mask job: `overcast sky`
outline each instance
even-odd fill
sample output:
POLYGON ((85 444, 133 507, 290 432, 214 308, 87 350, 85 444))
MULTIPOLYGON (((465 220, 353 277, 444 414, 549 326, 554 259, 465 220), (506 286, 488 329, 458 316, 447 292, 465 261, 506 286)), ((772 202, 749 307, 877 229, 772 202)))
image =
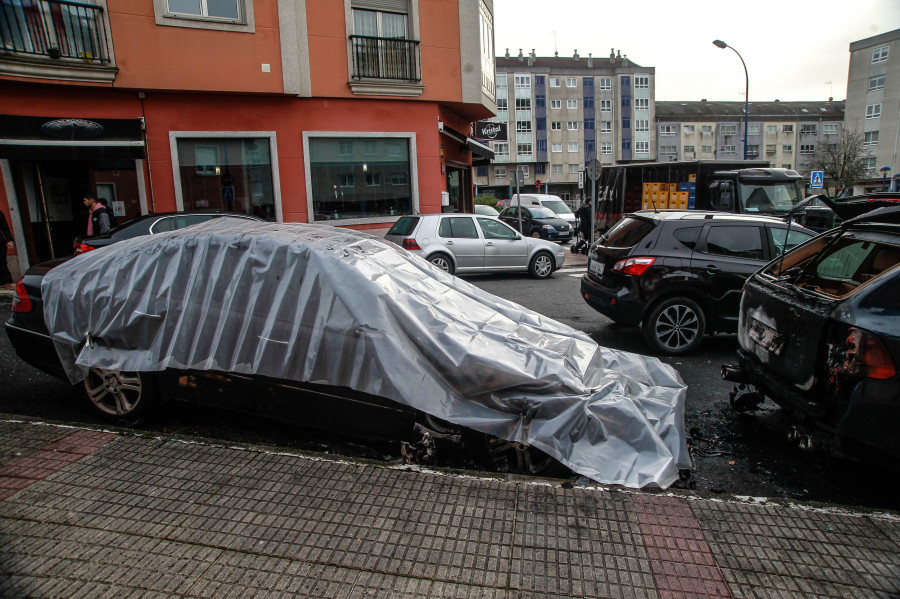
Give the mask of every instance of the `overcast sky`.
POLYGON ((745 75, 739 57, 730 49, 719 49, 711 43, 718 38, 737 49, 747 64, 750 101, 809 101, 846 98, 849 43, 900 28, 900 0, 845 0, 839 3, 817 0, 695 1, 533 0, 494 0, 496 54, 517 55, 520 47, 527 55, 533 48, 538 56, 572 56, 576 49, 580 56, 608 57, 612 47, 640 66, 655 67, 657 100, 744 100, 745 75))

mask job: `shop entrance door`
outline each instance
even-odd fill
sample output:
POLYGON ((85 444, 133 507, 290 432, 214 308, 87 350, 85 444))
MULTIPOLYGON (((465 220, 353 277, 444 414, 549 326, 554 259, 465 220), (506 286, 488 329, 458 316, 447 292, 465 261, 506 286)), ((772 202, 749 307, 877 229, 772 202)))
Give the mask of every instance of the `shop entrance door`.
POLYGON ((88 162, 72 161, 48 161, 35 164, 36 201, 35 210, 31 210, 31 219, 32 233, 38 258, 40 261, 72 255, 74 238, 85 236, 88 211, 83 205, 83 196, 90 191, 90 166, 88 162))
POLYGON ((454 212, 471 212, 473 209, 473 204, 471 176, 471 169, 468 167, 457 167, 447 165, 447 190, 449 193, 449 206, 444 208, 445 211, 454 212))

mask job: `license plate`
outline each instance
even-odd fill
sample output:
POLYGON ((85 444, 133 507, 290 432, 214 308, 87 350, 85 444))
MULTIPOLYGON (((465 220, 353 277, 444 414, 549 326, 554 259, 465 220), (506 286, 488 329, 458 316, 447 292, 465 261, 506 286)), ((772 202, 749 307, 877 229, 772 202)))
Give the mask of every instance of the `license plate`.
POLYGON ((774 329, 754 319, 749 331, 749 337, 762 348, 775 355, 780 355, 784 346, 784 337, 774 329))
POLYGON ((593 260, 589 262, 589 271, 590 273, 598 276, 602 276, 604 269, 604 263, 593 260))

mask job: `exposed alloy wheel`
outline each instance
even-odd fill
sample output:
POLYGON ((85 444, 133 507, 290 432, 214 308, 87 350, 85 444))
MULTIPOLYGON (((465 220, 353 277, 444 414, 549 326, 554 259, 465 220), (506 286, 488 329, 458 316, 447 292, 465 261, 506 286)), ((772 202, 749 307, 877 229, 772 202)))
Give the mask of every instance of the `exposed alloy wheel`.
POLYGON ((454 275, 454 266, 452 260, 446 254, 438 253, 428 257, 429 262, 444 271, 454 275))
POLYGON ((701 307, 691 299, 680 297, 666 299, 654 308, 643 323, 643 332, 646 342, 656 350, 671 355, 683 354, 693 350, 701 343, 705 330, 705 316, 701 307))
POLYGON ((129 424, 135 424, 150 413, 158 401, 158 392, 150 376, 136 372, 91 368, 84 380, 84 387, 90 407, 101 417, 107 420, 129 424))
POLYGON ((517 442, 512 442, 497 438, 491 438, 488 444, 488 452, 495 466, 502 471, 518 474, 553 477, 559 474, 565 470, 565 466, 555 459, 541 451, 525 443, 517 442))
POLYGON ((550 277, 554 270, 554 259, 548 252, 539 252, 533 257, 529 266, 529 272, 531 276, 537 279, 545 279, 550 277))
POLYGON ((541 239, 542 237, 539 230, 537 229, 536 229, 532 231, 532 237, 537 239, 541 239))

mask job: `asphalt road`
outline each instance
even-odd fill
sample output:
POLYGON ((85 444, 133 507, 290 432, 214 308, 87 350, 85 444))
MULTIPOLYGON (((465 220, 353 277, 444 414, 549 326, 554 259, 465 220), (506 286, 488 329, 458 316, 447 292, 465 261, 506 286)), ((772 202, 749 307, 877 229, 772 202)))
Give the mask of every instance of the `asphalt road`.
MULTIPOLYGON (((777 406, 767 401, 760 412, 750 415, 736 413, 728 406, 728 394, 733 386, 718 377, 721 363, 732 361, 737 344, 735 335, 708 336, 697 353, 679 358, 660 357, 678 370, 687 385, 686 423, 694 464, 692 476, 682 484, 700 493, 793 499, 879 508, 900 509, 900 498, 890 492, 892 475, 874 467, 804 453, 788 442, 786 434, 790 424, 777 406)), ((590 308, 579 296, 579 283, 585 267, 569 265, 548 280, 536 281, 523 274, 481 275, 465 277, 472 284, 588 333, 597 343, 612 348, 646 354, 650 353, 637 328, 618 326, 590 308)), ((180 404, 168 404, 163 414, 147 426, 152 430, 166 433, 271 445, 382 459, 398 459, 391 448, 368 446, 295 428, 289 424, 180 404)), ((100 424, 98 418, 85 407, 80 390, 33 369, 16 357, 5 335, 0 335, 0 413, 30 416, 62 422, 100 424)), ((10 319, 9 298, 0 298, 0 322, 10 319)))

